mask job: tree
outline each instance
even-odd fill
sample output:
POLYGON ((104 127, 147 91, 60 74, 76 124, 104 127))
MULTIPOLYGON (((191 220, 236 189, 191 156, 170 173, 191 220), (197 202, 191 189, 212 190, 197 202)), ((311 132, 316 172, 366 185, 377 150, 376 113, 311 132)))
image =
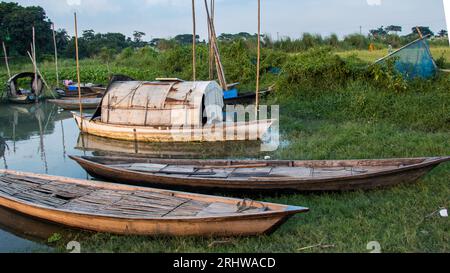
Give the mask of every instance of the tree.
POLYGON ((378 38, 386 36, 388 34, 386 30, 385 30, 383 26, 381 26, 381 27, 377 29, 373 29, 369 31, 371 35, 375 38, 378 38))
MULTIPOLYGON (((191 34, 181 34, 176 36, 175 36, 174 40, 178 43, 182 45, 188 45, 193 43, 193 35, 191 34)), ((196 35, 196 39, 198 43, 199 42, 200 36, 198 35, 196 35)))
POLYGON ((396 34, 398 34, 398 32, 401 32, 403 28, 401 26, 391 25, 387 27, 386 26, 385 30, 387 33, 394 32, 396 34))
POLYGON ((438 32, 438 36, 444 38, 444 37, 448 37, 448 31, 443 29, 444 30, 442 30, 438 32))
POLYGON ((134 31, 133 35, 134 41, 134 42, 138 44, 142 42, 142 36, 143 38, 146 34, 146 33, 138 31, 134 31))
POLYGON ((65 29, 58 29, 55 34, 58 51, 60 54, 66 50, 69 44, 70 38, 65 29))
POLYGON ((91 41, 95 39, 95 31, 91 29, 89 30, 84 30, 82 36, 83 39, 87 41, 91 41))
POLYGON ((418 30, 419 29, 422 35, 422 36, 426 36, 429 35, 434 36, 434 32, 432 31, 431 31, 430 27, 424 26, 419 26, 417 27, 413 27, 412 29, 412 33, 418 35, 419 35, 418 30))
POLYGON ((38 54, 45 53, 51 53, 53 50, 52 36, 53 36, 51 28, 52 23, 48 18, 43 8, 38 6, 23 7, 16 3, 12 3, 0 2, 0 40, 5 41, 12 55, 27 55, 27 51, 30 51, 30 45, 32 41, 32 28, 34 25, 36 32, 36 49, 38 54))

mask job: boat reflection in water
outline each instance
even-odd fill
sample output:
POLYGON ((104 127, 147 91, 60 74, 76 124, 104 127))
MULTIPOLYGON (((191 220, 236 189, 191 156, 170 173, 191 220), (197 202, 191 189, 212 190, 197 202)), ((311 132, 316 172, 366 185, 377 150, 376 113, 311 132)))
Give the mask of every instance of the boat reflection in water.
POLYGON ((0 207, 0 229, 16 236, 20 238, 38 243, 42 246, 47 243, 49 238, 56 234, 63 234, 68 231, 63 227, 58 225, 33 218, 2 207, 0 207))
POLYGON ((86 134, 79 134, 78 143, 76 149, 87 152, 92 152, 94 155, 103 156, 127 155, 135 157, 181 158, 228 158, 239 157, 256 158, 261 155, 261 143, 257 141, 235 142, 190 143, 156 143, 138 142, 109 139, 86 134))
POLYGON ((0 159, 3 159, 4 164, 4 168, 7 169, 8 169, 8 165, 7 165, 5 153, 6 149, 9 149, 8 145, 6 143, 5 139, 2 137, 0 137, 0 159))

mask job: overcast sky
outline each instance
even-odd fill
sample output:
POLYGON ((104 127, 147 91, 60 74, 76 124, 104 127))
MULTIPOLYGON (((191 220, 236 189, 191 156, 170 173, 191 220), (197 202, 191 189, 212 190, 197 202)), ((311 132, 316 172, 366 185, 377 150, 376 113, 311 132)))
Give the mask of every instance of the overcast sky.
MULTIPOLYGON (((286 36, 298 37, 305 32, 318 33, 324 35, 336 33, 340 36, 351 33, 359 33, 361 26, 364 33, 373 28, 394 24, 403 26, 405 33, 409 33, 412 27, 418 25, 430 26, 436 32, 446 28, 445 17, 442 0, 262 0, 262 32, 270 34, 274 38, 286 36)), ((135 29, 147 33, 146 40, 157 37, 171 37, 181 33, 192 33, 192 19, 191 0, 17 0, 8 2, 17 2, 24 6, 41 5, 47 12, 48 17, 55 23, 57 28, 65 28, 71 35, 73 31, 73 11, 78 12, 80 30, 92 29, 98 32, 120 32, 130 36, 135 29)), ((253 33, 257 32, 257 0, 216 0, 216 32, 221 33, 235 33, 243 31, 253 33)), ((204 0, 195 0, 197 7, 197 22, 199 34, 204 38, 207 32, 204 0)))

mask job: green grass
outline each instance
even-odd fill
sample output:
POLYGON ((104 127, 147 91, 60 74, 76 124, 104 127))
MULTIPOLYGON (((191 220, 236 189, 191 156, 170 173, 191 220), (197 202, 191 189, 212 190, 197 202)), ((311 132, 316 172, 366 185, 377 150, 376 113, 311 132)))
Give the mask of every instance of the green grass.
MULTIPOLYGON (((388 49, 380 49, 372 52, 371 52, 367 50, 352 50, 340 52, 337 52, 338 55, 342 57, 348 57, 354 55, 363 60, 369 63, 372 63, 388 55, 388 49)), ((430 47, 432 55, 436 59, 440 58, 442 55, 446 61, 447 65, 450 64, 450 47, 437 47, 431 46, 433 47, 430 47)))

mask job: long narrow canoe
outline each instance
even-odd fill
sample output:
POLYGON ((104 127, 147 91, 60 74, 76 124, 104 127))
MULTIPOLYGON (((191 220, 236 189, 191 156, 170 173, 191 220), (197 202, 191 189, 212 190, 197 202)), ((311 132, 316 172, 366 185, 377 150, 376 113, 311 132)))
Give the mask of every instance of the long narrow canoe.
MULTIPOLYGON (((61 108, 65 110, 76 110, 80 108, 80 100, 78 99, 57 99, 53 100, 49 100, 49 102, 55 104, 61 108)), ((101 102, 102 98, 82 98, 81 100, 81 104, 84 110, 85 109, 96 109, 101 102)))
POLYGON ((131 235, 174 236, 248 236, 272 233, 283 223, 295 214, 307 212, 308 208, 281 205, 203 195, 128 186, 60 177, 19 172, 7 170, 0 170, 0 206, 40 219, 75 228, 101 232, 131 235))
POLYGON ((399 159, 374 160, 324 161, 260 161, 192 160, 155 159, 116 157, 70 157, 77 162, 92 176, 114 182, 165 187, 177 187, 201 189, 237 190, 262 191, 275 191, 280 190, 308 192, 325 191, 367 190, 381 188, 406 183, 413 183, 442 163, 450 160, 450 157, 399 159))
POLYGON ((273 124, 274 120, 263 120, 251 122, 222 123, 214 125, 199 128, 195 127, 183 127, 179 128, 169 127, 137 126, 133 126, 110 124, 104 123, 99 120, 91 120, 92 116, 86 115, 81 116, 79 113, 72 113, 77 124, 81 132, 101 137, 121 140, 149 142, 215 142, 236 141, 261 140, 273 124))

